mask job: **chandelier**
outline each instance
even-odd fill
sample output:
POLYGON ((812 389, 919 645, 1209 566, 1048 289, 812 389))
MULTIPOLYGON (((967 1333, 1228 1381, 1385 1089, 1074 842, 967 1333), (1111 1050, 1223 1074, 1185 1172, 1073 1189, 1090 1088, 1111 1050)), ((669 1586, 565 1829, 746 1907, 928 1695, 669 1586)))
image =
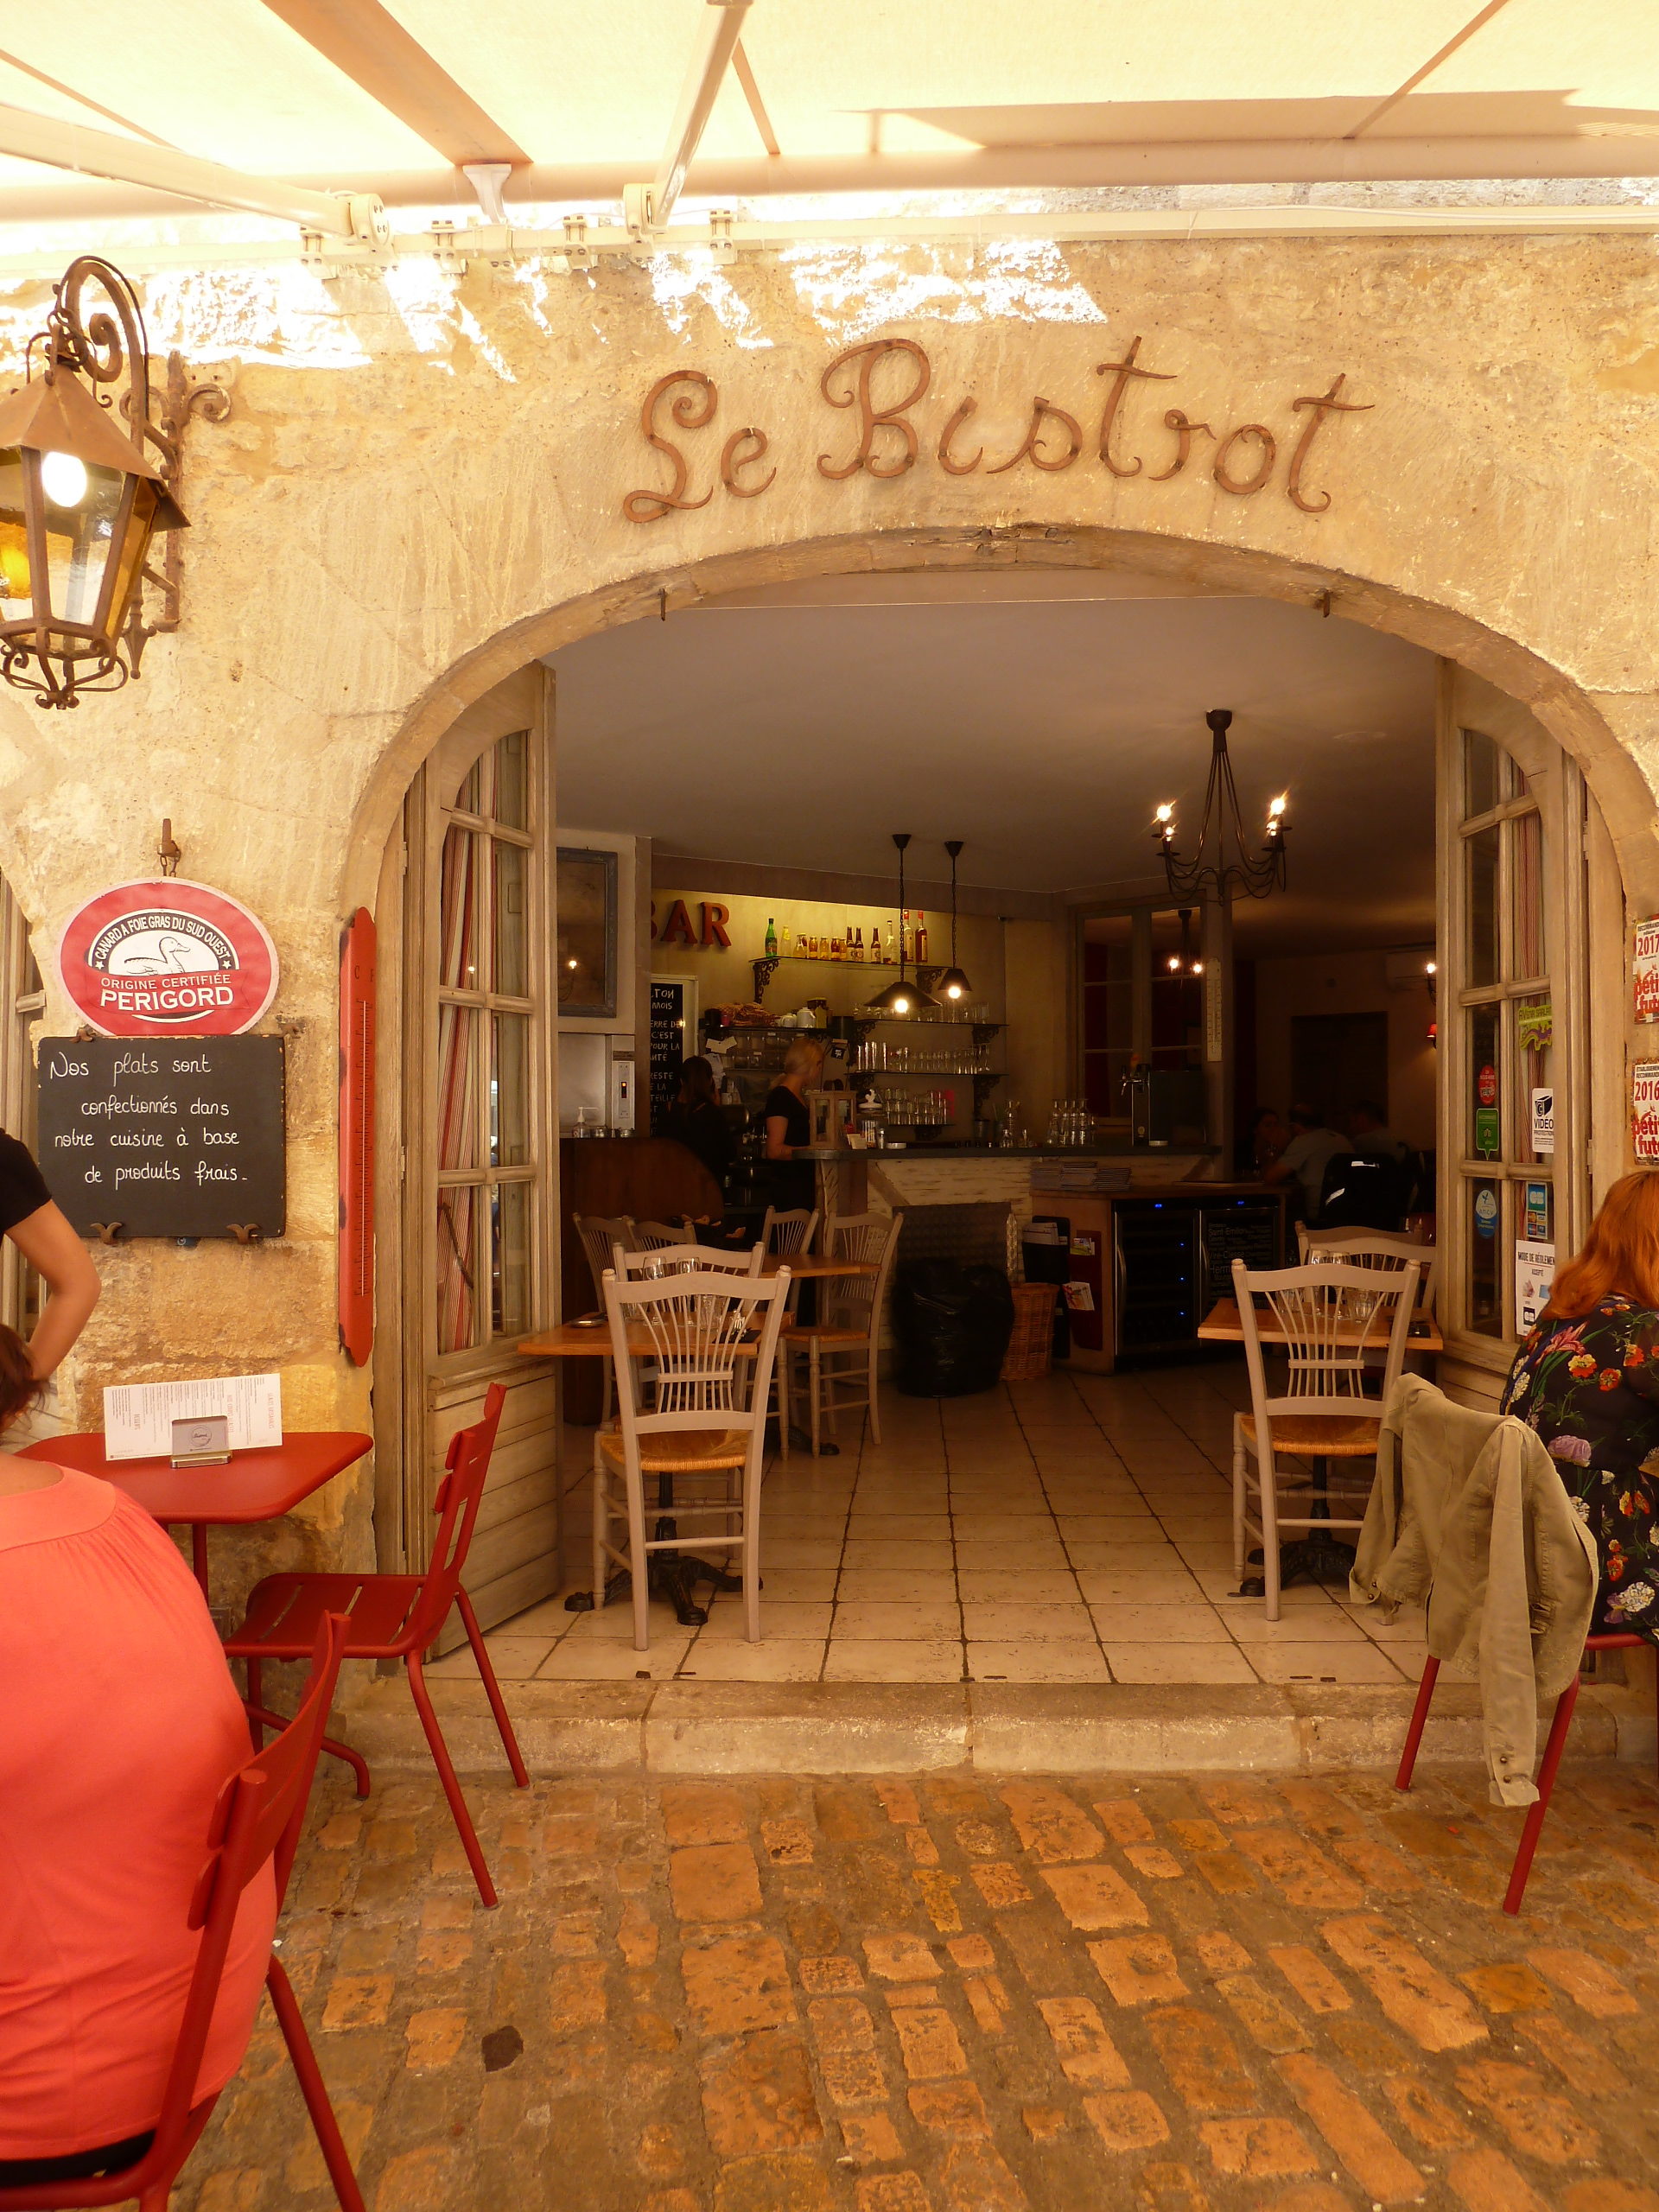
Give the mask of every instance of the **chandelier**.
POLYGON ((1258 854, 1250 855, 1228 749, 1227 732, 1233 718, 1231 710, 1214 709, 1205 716, 1212 735, 1212 751, 1198 847, 1191 858, 1184 858, 1176 845, 1175 803, 1161 803, 1156 809, 1152 830, 1173 898, 1224 902, 1239 895, 1259 899, 1286 887, 1287 795, 1281 793, 1268 803, 1262 844, 1258 854))

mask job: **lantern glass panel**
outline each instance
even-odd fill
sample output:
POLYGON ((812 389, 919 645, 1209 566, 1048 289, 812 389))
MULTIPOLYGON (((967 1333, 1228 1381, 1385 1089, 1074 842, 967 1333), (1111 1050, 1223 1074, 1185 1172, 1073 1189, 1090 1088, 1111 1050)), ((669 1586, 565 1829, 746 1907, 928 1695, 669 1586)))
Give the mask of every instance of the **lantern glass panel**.
POLYGON ((139 570, 147 555, 159 498, 156 486, 146 479, 137 479, 134 485, 134 498, 126 522, 117 558, 113 592, 110 599, 105 628, 111 637, 121 632, 128 604, 137 581, 139 570))
POLYGON ((96 624, 107 567, 116 549, 116 531, 127 479, 124 472, 66 454, 48 454, 41 455, 41 474, 48 570, 49 603, 55 620, 90 628, 96 624))
POLYGON ((32 614, 32 583, 24 506, 24 472, 22 453, 15 448, 0 450, 0 622, 8 623, 29 620, 32 614))

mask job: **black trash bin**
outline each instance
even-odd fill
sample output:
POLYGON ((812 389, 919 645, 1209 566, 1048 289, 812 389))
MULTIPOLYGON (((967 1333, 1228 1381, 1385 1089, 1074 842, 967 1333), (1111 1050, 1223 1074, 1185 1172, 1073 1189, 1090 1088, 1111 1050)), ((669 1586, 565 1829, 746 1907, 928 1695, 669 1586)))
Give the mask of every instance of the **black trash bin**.
POLYGON ((1007 1274, 1003 1268, 983 1265, 965 1267, 951 1260, 934 1258, 907 1262, 899 1273, 890 1311, 899 1354, 895 1382, 901 1394, 922 1397, 953 1397, 990 1389, 997 1385, 1014 1325, 1014 1304, 1007 1274))

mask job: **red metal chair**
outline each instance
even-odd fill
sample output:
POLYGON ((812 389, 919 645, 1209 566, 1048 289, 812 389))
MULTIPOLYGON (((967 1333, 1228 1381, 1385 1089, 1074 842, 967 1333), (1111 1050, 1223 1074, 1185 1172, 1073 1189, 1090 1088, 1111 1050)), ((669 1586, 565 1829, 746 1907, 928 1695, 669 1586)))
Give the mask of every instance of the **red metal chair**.
MULTIPOLYGON (((252 1756, 224 1785, 209 1825, 207 1857, 189 1908, 188 1926, 203 1931, 154 2134, 142 2157, 127 2167, 102 2176, 0 2185, 0 2212, 56 2212, 138 2201, 143 2212, 164 2212, 181 2170, 218 2103, 218 2094, 192 2104, 241 1895, 269 1860, 272 1862, 280 1911, 302 1834, 308 1797, 346 1643, 346 1621, 332 1615, 319 1624, 310 1674, 295 1717, 271 1744, 252 1756)), ((365 2212, 362 2199, 289 1978, 273 1951, 267 1968, 266 1985, 342 2212, 365 2212)))
MULTIPOLYGON (((1502 1908, 1508 1915, 1518 1916, 1554 1788, 1582 1681, 1576 1674, 1557 1700, 1537 1777, 1538 1798, 1529 1808, 1502 1908)), ((1431 1656, 1426 1661, 1395 1785, 1397 1790, 1408 1791, 1441 1662, 1431 1656)), ((1649 1647, 1649 1639, 1632 1632, 1605 1632, 1586 1637, 1585 1651, 1649 1647)))
MULTIPOLYGON (((324 1613, 340 1612, 347 1617, 346 1659, 401 1659, 405 1662, 410 1689, 445 1794, 483 1901, 493 1908, 498 1898, 423 1679, 423 1664, 454 1605, 458 1605, 516 1783, 527 1788, 529 1779, 470 1599, 461 1583, 506 1392, 496 1383, 486 1393, 483 1418, 452 1438, 434 1504, 440 1523, 424 1575, 294 1573, 268 1577, 251 1592, 245 1622, 226 1643, 226 1652, 247 1662, 247 1705, 257 1742, 261 1726, 282 1725, 262 1702, 261 1670, 264 1660, 290 1660, 305 1656, 324 1613)), ((353 1767, 359 1797, 369 1794, 369 1770, 359 1752, 325 1736, 321 1748, 353 1767)))

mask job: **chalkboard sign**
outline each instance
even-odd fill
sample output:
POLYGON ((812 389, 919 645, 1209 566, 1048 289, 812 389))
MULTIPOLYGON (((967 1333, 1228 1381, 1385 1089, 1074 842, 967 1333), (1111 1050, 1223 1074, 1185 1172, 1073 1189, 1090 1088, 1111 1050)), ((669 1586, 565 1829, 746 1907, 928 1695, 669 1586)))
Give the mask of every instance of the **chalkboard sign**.
POLYGON ((682 1063, 695 1049, 696 980, 690 977, 652 977, 650 983, 650 1127, 652 1134, 661 1134, 665 1114, 677 1095, 682 1063))
POLYGON ((137 1237, 196 1238, 280 1236, 285 1229, 284 1064, 282 1038, 241 1035, 156 1039, 47 1038, 41 1040, 37 1062, 39 1161, 51 1193, 78 1232, 90 1236, 115 1230, 123 1242, 137 1237))

